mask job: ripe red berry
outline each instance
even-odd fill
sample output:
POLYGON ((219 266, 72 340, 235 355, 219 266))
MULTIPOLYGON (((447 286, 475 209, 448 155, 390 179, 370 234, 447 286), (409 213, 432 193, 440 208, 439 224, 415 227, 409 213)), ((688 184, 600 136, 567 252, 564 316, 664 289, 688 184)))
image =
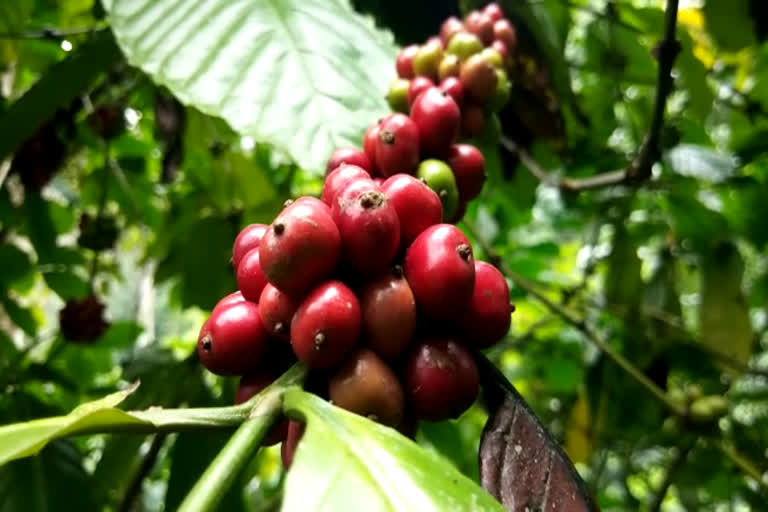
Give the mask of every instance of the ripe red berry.
POLYGON ((375 176, 378 172, 375 162, 375 150, 378 137, 379 126, 382 120, 380 119, 369 127, 366 131, 363 138, 363 149, 370 162, 372 167, 370 173, 371 176, 375 176))
POLYGON ((369 159, 365 152, 359 149, 351 147, 343 147, 335 150, 330 157, 327 163, 325 174, 326 176, 342 164, 354 165, 359 167, 370 173, 372 167, 369 159))
POLYGON ((267 284, 267 280, 262 269, 259 259, 259 249, 258 247, 248 252, 242 259, 238 265, 236 274, 238 286, 244 298, 249 301, 257 303, 262 291, 267 284))
POLYGON ((479 195, 485 180, 485 164, 483 155, 475 146, 468 144, 454 144, 451 148, 447 161, 454 174, 459 191, 460 197, 462 201, 468 201, 473 199, 479 195))
POLYGON ((490 47, 498 52, 501 56, 504 63, 508 62, 509 55, 509 51, 507 45, 502 41, 497 39, 492 42, 490 47))
POLYGON ((363 329, 363 337, 365 344, 384 359, 391 360, 400 355, 411 340, 415 331, 417 322, 417 315, 415 299, 408 283, 404 278, 402 268, 396 266, 393 271, 379 277, 365 285, 360 293, 360 299, 363 329))
POLYGON ((343 260, 358 273, 370 275, 382 271, 390 266, 400 243, 400 227, 397 212, 379 188, 370 179, 358 179, 347 186, 334 203, 332 210, 332 217, 338 228, 341 238, 343 260))
POLYGON ((218 375, 232 375, 243 374, 258 367, 262 363, 269 339, 269 335, 260 318, 257 304, 244 301, 216 307, 201 329, 198 341, 197 350, 201 361, 208 370, 218 375))
POLYGON ((496 70, 492 64, 481 54, 475 54, 467 59, 461 68, 460 77, 461 82, 468 97, 480 103, 484 103, 491 98, 496 90, 497 80, 496 70))
POLYGON ((284 202, 284 209, 293 204, 304 204, 313 208, 318 209, 330 215, 330 207, 325 203, 319 199, 309 196, 303 196, 293 200, 289 199, 284 202))
POLYGON ((482 12, 486 16, 490 18, 492 22, 496 23, 495 22, 504 17, 503 11, 497 3, 493 2, 486 5, 482 12))
POLYGON ((338 261, 341 247, 339 231, 330 215, 322 208, 308 202, 295 202, 283 210, 267 231, 259 247, 261 267, 269 282, 289 295, 299 296, 331 273, 338 261))
POLYGON ((439 89, 449 94, 459 106, 462 104, 464 95, 464 90, 463 86, 461 82, 458 78, 453 76, 449 76, 442 81, 439 86, 439 89))
POLYGON ((493 29, 494 31, 494 38, 503 42, 506 46, 509 52, 514 52, 517 44, 517 37, 515 27, 506 19, 500 19, 494 23, 493 29))
POLYGON ((268 228, 269 227, 263 224, 251 224, 240 231, 235 240, 233 246, 233 251, 232 262, 233 268, 237 269, 238 266, 243 256, 252 249, 258 247, 262 238, 268 228))
MULTIPOLYGON (((267 370, 265 371, 255 372, 241 377, 236 390, 234 403, 239 404, 244 403, 254 396, 259 393, 276 380, 279 375, 276 371, 267 370)), ((270 446, 281 442, 287 438, 289 420, 280 420, 270 429, 262 443, 263 446, 270 446)))
POLYGON ((487 348, 501 340, 508 332, 510 327, 512 310, 509 300, 509 288, 503 275, 492 264, 475 261, 475 282, 473 294, 460 322, 464 337, 468 344, 478 348, 487 348))
POLYGON ((438 156, 445 154, 456 138, 460 123, 460 111, 454 99, 447 93, 435 87, 428 89, 415 99, 411 111, 411 118, 418 128, 420 145, 423 155, 438 156))
POLYGON ((327 176, 324 183, 321 197, 323 202, 331 208, 335 202, 338 196, 350 183, 358 179, 362 179, 370 178, 369 173, 360 167, 353 165, 346 165, 336 169, 327 176))
POLYGON ((284 467, 287 471, 289 469, 292 463, 298 443, 303 435, 306 425, 302 422, 291 420, 289 423, 286 437, 281 446, 281 460, 284 467))
POLYGON ((453 35, 464 30, 464 24, 457 18, 452 16, 446 19, 441 26, 440 32, 440 36, 443 46, 447 46, 453 35))
POLYGON ((353 292, 345 285, 339 281, 327 281, 314 288, 301 303, 293 318, 291 326, 291 344, 298 359, 311 368, 331 368, 340 363, 355 345, 360 334, 361 314, 358 300, 353 292))
POLYGON ((485 112, 481 106, 474 104, 464 105, 462 110, 461 129, 463 134, 467 136, 473 136, 481 134, 485 128, 485 112))
POLYGON ((494 21, 487 15, 478 11, 473 11, 466 16, 465 25, 465 29, 469 32, 475 34, 481 41, 485 45, 489 45, 492 41, 494 37, 494 21))
POLYGON ((361 348, 351 355, 329 380, 329 398, 335 405, 388 426, 395 427, 401 423, 404 411, 404 397, 402 388, 396 375, 375 353, 368 349, 361 348))
POLYGON ((259 312, 266 329, 270 334, 289 342, 290 334, 290 325, 294 314, 298 306, 298 302, 290 296, 282 292, 271 284, 267 284, 264 288, 259 299, 259 312))
POLYGON ((428 227, 440 223, 442 219, 442 207, 440 199, 436 192, 420 180, 406 174, 398 174, 389 178, 382 184, 381 189, 387 197, 397 213, 400 223, 401 247, 408 247, 418 235, 428 227))
POLYGON ((412 120, 407 115, 396 113, 385 118, 380 125, 375 151, 376 166, 382 176, 386 177, 399 173, 412 173, 419 161, 419 149, 418 130, 412 120))
POLYGON ((454 319, 466 306, 472 294, 474 286, 474 264, 471 245, 461 230, 451 224, 438 224, 427 229, 419 235, 407 251, 404 267, 406 277, 415 297, 420 311, 433 318, 440 319, 454 319))
POLYGON ((415 76, 413 68, 413 60, 415 55, 419 49, 419 45, 410 45, 401 49, 396 58, 396 68, 398 76, 402 78, 411 79, 415 76))
POLYGON ((214 309, 222 307, 231 304, 242 302, 246 300, 243 296, 239 290, 229 294, 224 297, 215 305, 214 309))
POLYGON ((430 79, 426 77, 421 76, 413 79, 410 83, 408 93, 408 97, 409 105, 413 105, 413 103, 418 96, 429 88, 434 87, 434 82, 430 79))
POLYGON ((432 421, 439 421, 457 417, 473 404, 479 390, 479 377, 477 368, 469 352, 456 341, 450 338, 442 339, 427 339, 417 345, 408 355, 406 363, 405 394, 409 409, 417 418, 432 421))

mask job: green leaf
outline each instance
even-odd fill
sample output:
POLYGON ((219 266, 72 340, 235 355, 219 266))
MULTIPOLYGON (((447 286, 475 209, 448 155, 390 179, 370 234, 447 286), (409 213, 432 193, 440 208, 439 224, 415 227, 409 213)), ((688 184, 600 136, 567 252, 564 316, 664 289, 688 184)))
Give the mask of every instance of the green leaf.
POLYGON ((89 475, 82 466, 82 456, 71 442, 60 441, 52 444, 36 457, 16 462, 0 468, 0 512, 16 512, 22 510, 29 512, 50 512, 66 510, 98 510, 89 475))
POLYGON ((701 343, 713 350, 727 355, 743 363, 748 361, 752 353, 752 346, 755 338, 752 331, 749 314, 749 310, 741 290, 744 264, 736 247, 730 243, 722 243, 706 254, 703 259, 701 278, 701 299, 699 314, 701 332, 700 337, 701 343))
POLYGON ((750 12, 750 0, 713 1, 709 0, 703 5, 707 28, 721 48, 727 51, 737 51, 755 42, 753 17, 750 12))
POLYGON ((3 266, 3 270, 0 274, 0 286, 8 287, 15 282, 26 278, 33 270, 32 264, 26 253, 14 245, 5 242, 0 248, 0 260, 3 266))
POLYGON ((0 296, 0 303, 5 312, 12 322, 25 332, 28 336, 35 336, 38 327, 36 318, 31 311, 18 305, 14 300, 6 296, 0 296))
POLYGON ((312 394, 297 390, 286 391, 284 408, 290 414, 303 417, 307 422, 307 429, 298 447, 293 464, 286 479, 283 511, 331 511, 359 510, 362 503, 367 511, 488 510, 503 510, 500 504, 476 484, 439 456, 423 449, 394 430, 333 406, 312 394))
POLYGON ((84 278, 71 271, 65 271, 52 271, 43 273, 43 277, 49 287, 64 301, 75 298, 81 298, 87 295, 89 291, 89 284, 84 278))
POLYGON ((737 166, 738 162, 735 157, 706 147, 689 144, 679 144, 665 153, 664 159, 670 169, 681 175, 716 183, 722 182, 733 174, 737 166))
POLYGON ((80 405, 67 416, 54 417, 9 425, 0 428, 0 466, 12 460, 36 454, 51 440, 65 436, 71 432, 115 424, 140 424, 146 422, 115 408, 121 402, 137 387, 136 386, 114 393, 99 400, 80 405))
POLYGON ((104 71, 118 59, 119 53, 110 33, 106 30, 96 34, 87 42, 74 51, 64 60, 51 67, 23 96, 13 103, 0 119, 0 160, 9 155, 21 142, 34 133, 41 123, 51 118, 59 107, 68 104, 88 87, 98 75, 104 71))
POLYGON ((168 87, 182 102, 193 105, 205 113, 222 117, 237 131, 280 148, 304 168, 321 173, 326 159, 335 146, 360 144, 360 138, 366 127, 388 110, 384 97, 386 88, 394 77, 395 46, 390 35, 374 28, 371 21, 355 13, 347 0, 267 0, 256 2, 211 1, 202 5, 194 0, 113 0, 105 5, 117 40, 130 62, 151 75, 155 81, 168 87))

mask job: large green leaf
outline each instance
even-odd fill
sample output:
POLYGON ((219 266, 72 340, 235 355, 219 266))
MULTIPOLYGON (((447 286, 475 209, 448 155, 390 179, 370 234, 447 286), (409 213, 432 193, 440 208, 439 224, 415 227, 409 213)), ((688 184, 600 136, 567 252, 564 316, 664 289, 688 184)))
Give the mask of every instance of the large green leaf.
POLYGON ((261 2, 216 0, 113 0, 104 2, 116 37, 129 61, 151 75, 157 82, 167 86, 181 101, 193 105, 206 113, 223 117, 238 131, 282 149, 306 169, 321 172, 326 158, 337 145, 359 144, 363 130, 388 109, 383 95, 394 74, 395 47, 390 35, 375 29, 371 21, 355 13, 347 0, 265 0, 261 2))
POLYGON ((285 394, 285 408, 289 414, 305 417, 308 427, 298 447, 292 467, 287 475, 283 511, 358 511, 362 508, 369 512, 388 511, 503 510, 500 504, 443 458, 420 447, 394 430, 375 423, 365 418, 339 409, 311 394, 294 389, 285 394))

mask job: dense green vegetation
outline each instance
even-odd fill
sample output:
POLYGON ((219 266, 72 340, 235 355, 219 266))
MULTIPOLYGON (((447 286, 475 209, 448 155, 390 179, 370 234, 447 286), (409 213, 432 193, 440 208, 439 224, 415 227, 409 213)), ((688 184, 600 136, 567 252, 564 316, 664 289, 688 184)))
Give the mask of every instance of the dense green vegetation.
MULTIPOLYGON (((65 415, 84 402, 104 400, 65 417, 0 432, 0 510, 176 510, 250 410, 250 405, 210 414, 186 408, 231 406, 237 381, 206 373, 195 357, 198 330, 217 300, 237 287, 229 261, 235 235, 247 223, 270 223, 287 198, 320 194, 326 159, 337 146, 358 145, 370 121, 389 112, 385 95, 394 76, 397 48, 426 40, 448 15, 458 15, 486 2, 338 0, 211 0, 31 0, 0 3, 0 425, 65 415), (208 430, 179 432, 182 419, 208 430), (68 430, 114 433, 65 437, 68 430)), ((489 260, 505 272, 516 308, 508 337, 485 354, 515 386, 570 456, 602 510, 762 510, 768 500, 768 181, 768 29, 761 0, 509 0, 500 3, 517 28, 525 71, 513 78, 511 102, 475 141, 485 154, 489 180, 461 223, 479 259, 489 260)), ((445 511, 454 498, 493 505, 479 485, 477 449, 488 411, 481 399, 457 421, 422 423, 416 438, 423 451, 383 427, 341 411, 295 388, 302 371, 295 369, 254 406, 269 415, 279 410, 278 394, 286 389, 284 408, 317 424, 307 430, 304 451, 287 477, 276 446, 253 455, 249 439, 266 425, 247 421, 223 454, 242 459, 243 471, 207 480, 233 483, 220 507, 227 510, 313 509, 346 505, 358 498, 387 511, 419 496, 445 511), (329 474, 327 456, 359 443, 361 447, 329 474)), ((198 485, 186 505, 194 509, 205 492, 198 485)))

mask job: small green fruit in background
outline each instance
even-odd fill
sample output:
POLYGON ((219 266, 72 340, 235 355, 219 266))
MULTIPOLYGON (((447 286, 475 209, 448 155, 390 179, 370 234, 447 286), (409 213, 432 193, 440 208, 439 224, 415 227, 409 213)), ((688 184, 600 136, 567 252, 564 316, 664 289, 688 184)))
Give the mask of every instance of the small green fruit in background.
POLYGON ((436 78, 438 74, 438 68, 443 56, 443 49, 441 43, 436 40, 431 40, 419 48, 414 57, 413 62, 414 73, 418 76, 425 76, 431 78, 436 78))
POLYGON ((493 66, 498 69, 504 69, 504 61, 501 53, 492 47, 488 47, 482 50, 481 55, 493 66))
POLYGON ((490 109, 494 112, 498 112, 506 105, 510 98, 511 92, 511 84, 505 71, 501 69, 496 69, 497 82, 495 91, 489 102, 490 109))
POLYGON ((459 203, 459 194, 457 185, 452 171, 448 164, 440 160, 434 159, 428 159, 421 162, 417 169, 416 176, 421 179, 423 179, 428 186, 437 193, 441 201, 443 210, 443 221, 447 221, 453 218, 457 210, 459 203))
POLYGON ((462 62, 471 56, 482 51, 483 49, 483 45, 479 38, 473 34, 463 31, 455 34, 450 40, 446 49, 447 53, 456 55, 462 62))
POLYGON ((458 77, 460 70, 460 61, 457 55, 445 53, 438 67, 438 77, 440 81, 450 76, 458 77))
POLYGON ((387 94, 386 98, 392 110, 396 112, 408 113, 409 108, 408 97, 408 92, 410 81, 406 79, 397 78, 392 83, 387 94))

